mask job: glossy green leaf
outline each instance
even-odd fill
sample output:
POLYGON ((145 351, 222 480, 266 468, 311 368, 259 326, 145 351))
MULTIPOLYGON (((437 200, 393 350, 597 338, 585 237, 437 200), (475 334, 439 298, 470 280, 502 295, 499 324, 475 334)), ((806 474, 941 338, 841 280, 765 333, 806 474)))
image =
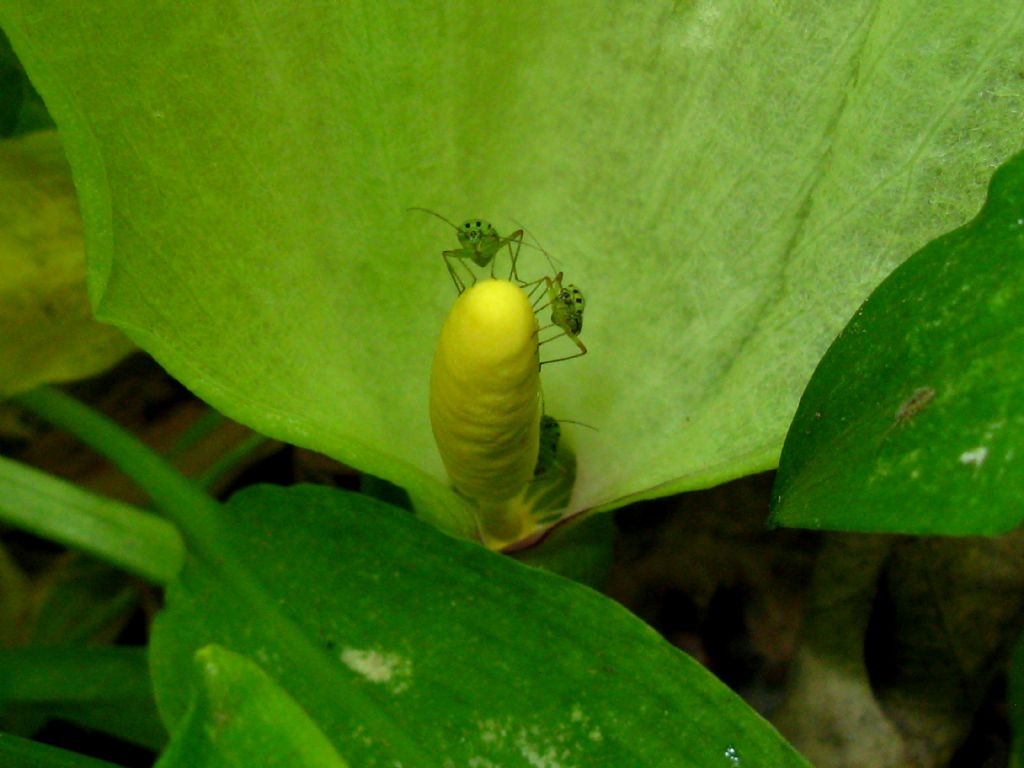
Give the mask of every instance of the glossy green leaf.
POLYGON ((251 660, 212 644, 198 650, 195 655, 197 681, 192 702, 177 734, 157 764, 157 768, 233 768, 254 768, 289 765, 307 768, 346 768, 347 764, 299 705, 251 660))
POLYGON ((56 133, 48 130, 20 138, 0 141, 0 398, 32 388, 42 383, 71 380, 101 373, 132 351, 133 346, 118 329, 93 321, 85 288, 85 266, 81 221, 67 163, 56 133))
MULTIPOLYGON (((497 5, 376 2, 203 4, 5 0, 0 21, 62 130, 90 233, 90 292, 99 316, 117 323, 182 381, 228 415, 265 433, 317 449, 407 489, 426 516, 453 532, 473 532, 460 501, 450 491, 426 419, 427 380, 436 336, 454 291, 439 254, 457 243, 448 226, 408 206, 427 205, 454 219, 484 215, 506 233, 523 221, 587 295, 586 357, 543 370, 548 412, 595 426, 575 436, 579 468, 573 511, 703 486, 774 465, 800 393, 828 343, 871 288, 916 248, 974 214, 990 170, 1022 145, 1024 10, 1000 0, 818 3, 801 2, 596 4, 531 2, 497 5)), ((520 260, 525 276, 549 269, 534 250, 520 260)))
POLYGON ((358 766, 478 764, 508 766, 565 765, 728 766, 739 765, 805 766, 773 729, 700 665, 671 646, 623 608, 587 588, 438 533, 408 514, 358 495, 308 485, 285 489, 263 486, 241 492, 226 507, 219 529, 230 532, 220 545, 221 557, 189 560, 154 627, 151 659, 158 704, 172 730, 180 728, 191 697, 186 683, 195 650, 214 642, 252 659, 305 710, 341 754, 358 766))
POLYGON ((1019 446, 1024 430, 1024 355, 1024 157, 1021 153, 994 175, 985 207, 973 222, 931 243, 900 267, 875 291, 830 348, 808 386, 786 441, 774 492, 773 522, 782 525, 862 531, 957 534, 994 534, 1016 527, 1024 517, 1024 452, 1019 446))

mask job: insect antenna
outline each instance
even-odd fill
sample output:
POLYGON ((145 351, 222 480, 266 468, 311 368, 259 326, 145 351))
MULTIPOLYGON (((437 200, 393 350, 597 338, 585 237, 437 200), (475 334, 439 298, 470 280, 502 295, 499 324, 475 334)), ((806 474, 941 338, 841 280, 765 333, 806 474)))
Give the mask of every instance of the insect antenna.
POLYGON ((600 431, 598 428, 586 423, 578 421, 566 419, 560 419, 559 422, 565 424, 563 423, 573 424, 579 426, 584 427, 596 432, 600 431))
POLYGON ((524 245, 535 248, 544 254, 553 273, 556 269, 556 265, 560 263, 558 259, 550 255, 535 236, 525 227, 519 222, 513 219, 513 223, 527 235, 532 242, 524 242, 524 245))
POLYGON ((440 214, 432 210, 421 207, 414 206, 406 209, 408 211, 419 211, 427 213, 441 220, 446 223, 458 232, 459 230, 458 226, 440 214))

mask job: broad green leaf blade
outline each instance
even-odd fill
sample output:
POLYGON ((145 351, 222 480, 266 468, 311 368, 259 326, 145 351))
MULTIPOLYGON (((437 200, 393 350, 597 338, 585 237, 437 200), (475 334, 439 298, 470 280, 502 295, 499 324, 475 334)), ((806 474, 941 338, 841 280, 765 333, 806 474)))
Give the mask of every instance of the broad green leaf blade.
POLYGON ((182 539, 174 526, 163 519, 121 502, 99 496, 75 485, 22 464, 0 457, 0 521, 85 552, 158 584, 169 582, 180 568, 183 557, 182 539))
MULTIPOLYGON (((197 6, 112 0, 84 5, 48 0, 6 0, 0 20, 64 134, 90 232, 90 290, 99 316, 117 323, 179 378, 229 416, 270 435, 309 446, 404 487, 433 521, 462 534, 469 528, 434 449, 427 418, 427 379, 436 335, 454 293, 439 252, 457 245, 447 225, 406 207, 425 204, 452 218, 486 215, 506 234, 521 220, 587 294, 586 357, 543 370, 548 412, 598 427, 575 435, 580 474, 571 510, 620 505, 624 500, 703 486, 774 465, 801 391, 825 348, 870 289, 914 250, 976 212, 990 171, 1024 143, 1024 81, 1019 76, 1019 52, 1024 45, 1024 7, 998 0, 844 4, 653 2, 634 7, 529 2, 496 6, 389 3, 295 4, 279 0, 197 6)), ((548 266, 534 251, 520 260, 524 276, 533 277, 548 266)))
POLYGON ((1024 519, 1024 454, 1019 445, 1024 429, 1024 356, 1024 154, 1019 154, 993 177, 986 206, 972 223, 935 241, 902 265, 875 291, 832 345, 809 383, 788 436, 774 490, 773 522, 780 525, 862 531, 944 534, 993 534, 1011 530, 1024 519))
POLYGON ((77 647, 61 646, 8 649, 0 651, 0 702, 5 720, 12 715, 16 720, 37 717, 43 722, 51 717, 69 720, 154 749, 165 744, 166 736, 155 709, 144 649, 127 647, 77 647))
POLYGON ((157 764, 157 768, 201 768, 205 766, 220 768, 294 765, 306 768, 347 768, 345 762, 298 704, 254 663, 247 658, 212 644, 197 651, 195 657, 197 683, 192 702, 177 734, 157 764))
POLYGON ((302 485, 291 489, 256 487, 231 499, 220 528, 231 533, 216 563, 189 559, 154 627, 151 662, 159 707, 173 730, 180 726, 190 695, 185 683, 195 650, 213 642, 251 658, 294 698, 351 764, 362 766, 473 764, 514 767, 537 765, 539 760, 566 765, 723 766, 751 764, 781 767, 806 765, 765 722, 709 673, 615 603, 586 588, 436 532, 408 514, 358 495, 302 485))
POLYGON ((49 382, 66 381, 91 376, 108 368, 134 350, 132 345, 118 329, 93 321, 85 289, 85 267, 81 220, 67 163, 56 133, 48 130, 20 138, 0 141, 0 398, 49 382))

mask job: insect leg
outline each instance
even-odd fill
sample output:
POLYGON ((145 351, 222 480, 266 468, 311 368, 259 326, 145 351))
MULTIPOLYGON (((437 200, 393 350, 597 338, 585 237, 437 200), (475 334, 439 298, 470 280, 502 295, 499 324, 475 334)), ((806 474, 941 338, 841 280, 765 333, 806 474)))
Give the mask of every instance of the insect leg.
POLYGON ((450 275, 455 283, 458 293, 461 294, 467 287, 466 283, 458 276, 451 260, 453 258, 458 260, 457 263, 461 264, 469 275, 471 279, 470 285, 476 284, 476 276, 464 261, 465 256, 463 250, 456 250, 454 251, 443 251, 442 254, 450 275))
MULTIPOLYGON (((505 245, 507 246, 511 260, 511 266, 509 279, 514 280, 522 286, 523 283, 518 276, 517 269, 517 261, 520 249, 523 243, 524 230, 520 229, 511 234, 508 238, 505 238, 505 245), (512 243, 515 242, 515 249, 513 252, 512 243)), ((493 267, 492 263, 492 279, 494 276, 493 267)))
POLYGON ((560 272, 553 278, 545 276, 534 282, 522 285, 523 289, 530 288, 527 295, 531 298, 538 287, 543 284, 546 289, 532 304, 534 313, 540 312, 549 307, 553 304, 559 290, 560 290, 563 273, 560 272), (546 304, 538 305, 544 298, 546 294, 549 300, 546 304), (553 288, 557 285, 557 289, 553 288))
POLYGON ((547 279, 547 290, 549 298, 548 306, 552 307, 551 324, 544 328, 557 327, 562 329, 562 333, 538 342, 538 346, 564 336, 568 337, 580 349, 579 353, 541 362, 541 366, 548 363, 563 361, 587 354, 587 348, 577 335, 582 328, 582 302, 577 312, 571 299, 574 289, 573 285, 563 291, 562 282, 563 274, 559 273, 554 279, 547 279), (568 300, 562 295, 567 292, 571 296, 568 300))
POLYGON ((578 353, 554 359, 542 361, 539 366, 547 364, 558 362, 571 359, 582 356, 587 354, 587 349, 581 340, 574 334, 566 330, 564 333, 546 340, 538 342, 538 346, 561 337, 565 336, 572 340, 580 350, 578 353))

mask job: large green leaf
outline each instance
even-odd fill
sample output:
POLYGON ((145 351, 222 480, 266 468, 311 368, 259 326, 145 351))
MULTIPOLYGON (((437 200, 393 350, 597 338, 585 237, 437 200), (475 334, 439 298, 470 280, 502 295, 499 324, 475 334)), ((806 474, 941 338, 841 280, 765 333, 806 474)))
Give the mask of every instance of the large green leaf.
POLYGON ((102 372, 133 350, 132 344, 115 328, 93 321, 85 286, 86 271, 81 220, 67 162, 55 131, 43 131, 16 139, 0 140, 0 399, 47 382, 72 380, 102 372))
MULTIPOLYGON (((490 215, 504 232, 524 221, 588 295, 587 357, 543 370, 549 412, 596 426, 575 432, 579 471, 573 510, 703 486, 774 464, 801 391, 826 346, 864 296, 911 251, 974 214, 991 170, 1022 144, 1024 8, 997 0, 819 3, 787 2, 479 3, 140 3, 133 0, 5 0, 0 20, 64 134, 89 228, 91 294, 99 316, 117 323, 183 381, 230 416, 271 435, 316 448, 406 488, 431 517, 452 530, 468 531, 433 446, 426 411, 427 380, 434 340, 454 293, 438 252, 456 244, 445 224, 406 207, 425 204, 451 217, 490 215)), ((544 264, 535 251, 523 256, 523 271, 535 275, 544 264)))
POLYGON ((831 347, 808 385, 786 442, 774 491, 773 522, 784 525, 863 531, 957 534, 992 534, 1011 530, 1024 519, 1024 451, 1019 449, 1024 426, 1024 238, 1024 154, 1019 154, 993 177, 986 207, 972 223, 934 242, 903 264, 875 291, 831 347))
POLYGON ((806 765, 770 727, 712 675, 618 605, 587 588, 441 534, 402 511, 357 495, 310 486, 285 489, 263 486, 241 492, 210 524, 222 533, 212 556, 188 558, 180 583, 169 589, 166 609, 155 622, 151 658, 158 704, 172 731, 180 727, 190 698, 187 684, 196 650, 214 643, 251 658, 301 706, 345 758, 357 766, 535 765, 696 766, 770 765, 776 768, 806 765))

